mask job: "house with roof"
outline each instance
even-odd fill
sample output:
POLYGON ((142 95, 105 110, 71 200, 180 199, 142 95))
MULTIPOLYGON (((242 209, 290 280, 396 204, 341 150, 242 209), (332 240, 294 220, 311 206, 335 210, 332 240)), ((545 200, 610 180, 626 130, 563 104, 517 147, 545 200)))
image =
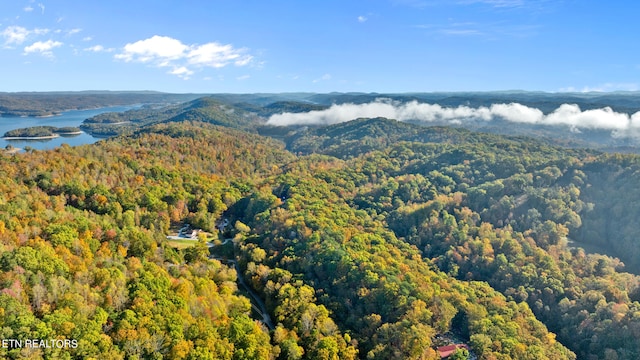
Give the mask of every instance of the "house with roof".
POLYGON ((437 351, 440 356, 441 359, 446 359, 450 357, 456 350, 461 349, 465 349, 468 351, 471 349, 465 344, 451 344, 453 345, 442 346, 437 348, 437 351))

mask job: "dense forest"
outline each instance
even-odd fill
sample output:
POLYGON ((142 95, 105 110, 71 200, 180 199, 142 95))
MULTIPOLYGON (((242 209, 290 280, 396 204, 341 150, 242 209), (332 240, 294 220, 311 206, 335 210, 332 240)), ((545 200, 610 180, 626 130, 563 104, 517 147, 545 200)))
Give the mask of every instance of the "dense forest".
MULTIPOLYGON (((85 359, 438 359, 437 347, 460 339, 478 359, 637 359, 640 355, 640 244, 635 241, 640 157, 554 146, 554 141, 480 133, 452 127, 423 127, 383 118, 359 119, 332 126, 271 130, 279 140, 262 136, 260 117, 280 111, 307 111, 322 108, 306 104, 275 101, 265 104, 230 105, 223 99, 207 98, 163 109, 164 118, 147 109, 108 115, 87 122, 98 125, 138 123, 114 137, 91 145, 0 155, 0 172, 5 180, 0 188, 0 337, 4 339, 76 339, 77 348, 0 348, 1 358, 85 359), (185 224, 206 231, 191 246, 176 247, 166 236, 185 224), (591 245, 605 250, 607 254, 583 250, 591 245), (272 323, 258 312, 262 304, 272 323), (256 293, 262 303, 257 305, 250 293, 256 293)), ((466 351, 458 351, 450 358, 466 358, 466 351)))
MULTIPOLYGON (((232 106, 211 97, 204 97, 192 101, 171 106, 161 107, 146 106, 140 109, 133 109, 122 113, 114 112, 105 113, 86 119, 80 127, 83 130, 94 135, 107 136, 130 134, 143 126, 169 122, 192 121, 205 122, 223 126, 251 130, 253 125, 257 124, 260 120, 259 115, 253 112, 243 110, 236 106, 232 106)), ((255 111, 255 106, 250 108, 255 111)))

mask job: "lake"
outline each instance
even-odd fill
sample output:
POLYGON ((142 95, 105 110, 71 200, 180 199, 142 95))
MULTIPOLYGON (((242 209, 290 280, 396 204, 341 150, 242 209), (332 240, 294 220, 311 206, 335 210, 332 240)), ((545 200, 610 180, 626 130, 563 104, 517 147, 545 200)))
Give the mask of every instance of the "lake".
MULTIPOLYGON (((142 106, 140 105, 131 105, 129 106, 117 106, 86 110, 72 110, 64 112, 60 116, 44 117, 0 117, 0 136, 8 131, 16 129, 37 126, 47 126, 64 127, 69 126, 78 127, 86 119, 105 112, 122 112, 142 106)), ((93 143, 101 139, 83 132, 82 134, 71 136, 62 136, 57 138, 42 140, 7 140, 0 138, 0 148, 4 148, 8 145, 18 148, 23 148, 29 146, 35 149, 42 150, 52 149, 57 147, 64 143, 74 146, 93 143)))

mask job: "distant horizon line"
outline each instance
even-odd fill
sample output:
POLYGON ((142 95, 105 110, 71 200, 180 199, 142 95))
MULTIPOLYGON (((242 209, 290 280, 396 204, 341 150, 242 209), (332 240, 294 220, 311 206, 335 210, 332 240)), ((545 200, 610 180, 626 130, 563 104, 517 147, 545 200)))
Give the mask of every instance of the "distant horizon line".
POLYGON ((516 89, 506 90, 469 90, 417 91, 405 91, 401 92, 393 91, 386 92, 374 91, 331 91, 327 92, 307 91, 274 91, 270 92, 266 91, 246 92, 175 92, 156 90, 103 90, 90 89, 86 90, 40 90, 4 91, 0 91, 0 94, 55 94, 84 93, 88 94, 93 93, 134 93, 139 94, 143 93, 152 94, 178 94, 182 95, 195 94, 201 95, 219 94, 246 95, 259 94, 360 94, 371 95, 376 94, 385 95, 400 94, 404 95, 409 94, 459 94, 468 93, 481 94, 500 93, 504 94, 513 93, 564 94, 640 94, 640 90, 583 91, 561 91, 527 90, 516 89))

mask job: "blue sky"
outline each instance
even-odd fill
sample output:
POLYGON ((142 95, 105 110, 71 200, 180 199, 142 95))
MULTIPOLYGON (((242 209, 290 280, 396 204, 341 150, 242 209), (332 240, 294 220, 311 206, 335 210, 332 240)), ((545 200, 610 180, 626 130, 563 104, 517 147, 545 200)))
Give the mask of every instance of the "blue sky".
POLYGON ((317 1, 265 0, 147 1, 0 0, 0 91, 109 90, 154 90, 170 92, 233 93, 310 91, 315 92, 347 91, 386 92, 526 90, 556 91, 607 91, 640 89, 640 57, 635 26, 639 5, 633 1, 549 0, 334 0, 317 1))

